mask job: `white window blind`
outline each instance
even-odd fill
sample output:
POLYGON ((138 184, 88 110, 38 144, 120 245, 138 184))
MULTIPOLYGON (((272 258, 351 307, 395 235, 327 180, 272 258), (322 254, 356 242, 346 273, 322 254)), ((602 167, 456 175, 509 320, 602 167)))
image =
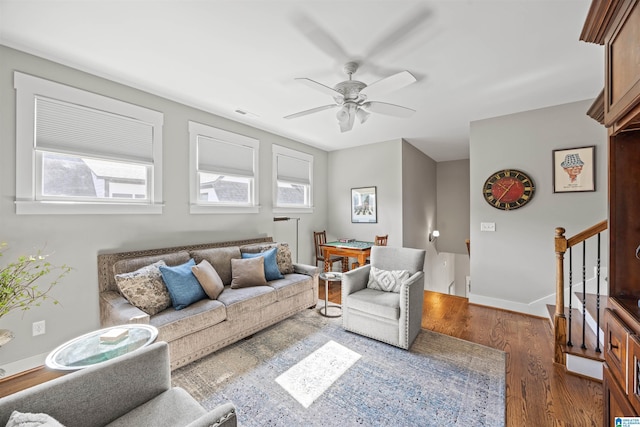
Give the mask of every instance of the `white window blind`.
POLYGON ((153 125, 148 123, 122 116, 57 100, 36 96, 36 149, 72 154, 81 154, 123 160, 133 160, 148 163, 153 163, 153 125))
POLYGON ((239 176, 254 177, 254 152, 253 148, 248 146, 227 142, 204 136, 198 134, 197 142, 198 169, 201 171, 214 172, 222 174, 226 173, 232 175, 239 176))
POLYGON ((277 155, 277 179, 280 181, 310 185, 310 162, 305 160, 284 155, 277 155))
POLYGON ((273 188, 274 212, 288 212, 286 211, 299 212, 302 210, 310 212, 312 208, 313 192, 312 178, 313 176, 313 156, 299 151, 277 145, 273 145, 273 188))
POLYGON ((190 141, 190 212, 195 214, 202 213, 259 213, 258 173, 259 141, 253 138, 210 126, 189 121, 190 141))

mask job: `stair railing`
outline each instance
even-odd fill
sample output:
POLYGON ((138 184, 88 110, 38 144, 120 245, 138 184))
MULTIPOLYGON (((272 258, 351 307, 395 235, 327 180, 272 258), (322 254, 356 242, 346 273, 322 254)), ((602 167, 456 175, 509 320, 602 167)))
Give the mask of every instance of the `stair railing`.
MULTIPOLYGON (((565 365, 565 354, 562 350, 564 346, 573 346, 571 321, 572 315, 573 273, 572 247, 582 243, 582 282, 583 286, 582 313, 583 318, 582 327, 582 339, 581 348, 586 349, 585 339, 586 315, 586 240, 596 236, 597 253, 596 260, 596 316, 597 332, 600 328, 600 279, 601 257, 601 233, 607 229, 607 219, 569 238, 565 238, 565 229, 561 227, 555 228, 556 276, 556 301, 554 319, 554 332, 555 336, 554 353, 554 363, 565 365), (569 304, 568 308, 569 318, 568 322, 565 313, 565 303, 564 298, 565 280, 564 257, 568 249, 569 253, 569 270, 568 274, 569 284, 569 304)), ((601 352, 599 339, 596 339, 596 352, 601 352)))

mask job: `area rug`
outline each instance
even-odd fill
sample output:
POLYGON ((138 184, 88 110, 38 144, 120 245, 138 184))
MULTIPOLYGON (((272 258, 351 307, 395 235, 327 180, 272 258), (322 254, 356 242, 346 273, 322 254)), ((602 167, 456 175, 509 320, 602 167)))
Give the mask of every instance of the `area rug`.
POLYGON ((183 387, 208 410, 229 401, 236 405, 239 426, 375 426, 380 425, 403 426, 486 426, 497 427, 505 425, 505 353, 486 347, 423 329, 409 351, 404 350, 343 330, 340 318, 330 319, 321 316, 314 310, 307 310, 172 373, 172 385, 183 387))

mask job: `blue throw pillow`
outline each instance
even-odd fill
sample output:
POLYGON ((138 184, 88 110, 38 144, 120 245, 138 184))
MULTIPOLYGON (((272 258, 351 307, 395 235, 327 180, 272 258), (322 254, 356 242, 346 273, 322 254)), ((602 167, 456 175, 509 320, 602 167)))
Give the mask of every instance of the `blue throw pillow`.
POLYGON ((242 253, 242 258, 249 258, 264 257, 264 267, 265 277, 267 281, 275 280, 279 279, 283 279, 284 277, 280 272, 277 262, 276 255, 277 257, 277 247, 275 247, 261 253, 242 253))
POLYGON ((194 275, 191 267, 195 265, 195 261, 191 258, 187 263, 176 266, 159 266, 161 274, 169 293, 173 306, 176 310, 180 310, 191 304, 207 297, 205 292, 194 275))

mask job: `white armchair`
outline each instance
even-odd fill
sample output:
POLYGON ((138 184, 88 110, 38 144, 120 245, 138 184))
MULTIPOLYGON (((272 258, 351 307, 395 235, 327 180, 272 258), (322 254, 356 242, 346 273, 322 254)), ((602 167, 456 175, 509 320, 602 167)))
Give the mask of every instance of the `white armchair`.
POLYGON ((422 314, 424 291, 424 268, 425 250, 379 246, 373 246, 371 252, 371 263, 343 274, 342 279, 342 313, 343 327, 347 330, 405 349, 409 348, 420 331, 422 314), (396 272, 388 276, 403 277, 397 280, 397 288, 387 291, 368 287, 372 268, 396 272), (402 270, 409 272, 404 274, 398 274, 402 270))

